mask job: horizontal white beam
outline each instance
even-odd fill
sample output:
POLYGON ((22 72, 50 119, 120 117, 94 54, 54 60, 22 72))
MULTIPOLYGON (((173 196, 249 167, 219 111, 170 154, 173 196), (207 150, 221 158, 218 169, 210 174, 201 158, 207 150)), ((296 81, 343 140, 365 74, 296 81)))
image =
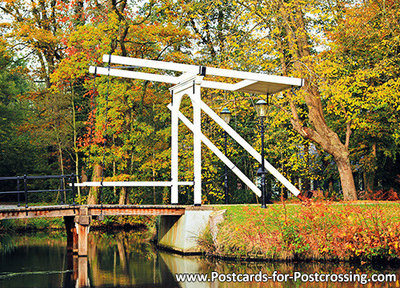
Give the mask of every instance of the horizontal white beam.
MULTIPOLYGON (((267 82, 278 84, 301 87, 303 84, 303 79, 299 78, 288 77, 257 73, 209 67, 206 67, 206 75, 210 75, 247 80, 267 82)), ((133 66, 139 67, 143 67, 166 70, 184 72, 194 74, 200 74, 200 66, 168 62, 127 57, 111 55, 111 63, 133 66)), ((110 58, 110 55, 103 55, 103 62, 109 62, 110 58)))
MULTIPOLYGON (((218 124, 235 140, 247 151, 261 164, 261 155, 249 144, 233 129, 221 118, 206 104, 202 101, 193 99, 193 105, 200 105, 201 109, 218 124)), ((264 158, 264 164, 266 169, 278 180, 293 194, 297 197, 301 192, 292 184, 276 169, 266 160, 264 158)))
MULTIPOLYGON (((281 91, 290 87, 290 85, 286 84, 269 83, 260 81, 250 80, 244 80, 234 84, 221 82, 211 81, 202 81, 201 87, 213 89, 219 89, 229 91, 239 91, 243 92, 263 94, 274 93, 281 91), (255 83, 256 87, 251 86, 255 83)), ((122 77, 126 78, 144 80, 168 83, 173 84, 178 84, 184 82, 186 77, 189 75, 193 76, 194 74, 185 73, 178 77, 166 75, 148 73, 131 71, 127 70, 110 68, 110 69, 102 67, 95 67, 91 66, 89 69, 89 72, 94 74, 95 73, 99 75, 108 75, 118 77, 122 77)))
POLYGON ((176 84, 180 83, 178 77, 171 76, 165 75, 154 74, 141 72, 137 72, 125 70, 115 69, 110 69, 102 67, 97 67, 96 71, 96 67, 91 66, 89 69, 89 72, 94 74, 95 72, 100 75, 106 75, 135 79, 153 81, 159 82, 163 82, 172 84, 176 84))
MULTIPOLYGON (((198 131, 198 128, 193 125, 179 110, 177 114, 180 120, 194 133, 194 130, 197 130, 197 132, 200 136, 201 140, 219 159, 223 161, 224 164, 244 182, 254 193, 260 197, 262 193, 258 187, 250 180, 249 180, 247 176, 241 172, 239 168, 224 155, 201 131, 198 131)), ((171 104, 169 104, 168 107, 171 111, 172 109, 171 104)))
MULTIPOLYGON (((88 71, 93 74, 95 73, 99 75, 108 75, 117 77, 121 77, 135 79, 152 81, 168 83, 173 84, 178 84, 184 82, 189 78, 195 76, 195 74, 184 74, 178 77, 163 75, 140 72, 136 72, 132 71, 116 69, 110 69, 102 67, 97 67, 91 66, 88 71)), ((205 88, 218 89, 232 91, 239 89, 239 87, 234 84, 225 83, 221 82, 209 81, 203 81, 201 86, 205 88)))
MULTIPOLYGON (((113 181, 111 182, 91 182, 75 183, 74 185, 78 187, 98 187, 102 186, 107 187, 168 187, 172 186, 173 182, 169 181, 146 181, 142 182, 138 181, 132 182, 134 181, 113 181)), ((193 184, 192 180, 187 182, 177 182, 177 185, 193 185, 193 184)), ((71 183, 70 186, 72 185, 71 183)))
MULTIPOLYGON (((139 58, 125 57, 121 56, 111 55, 111 63, 131 66, 151 68, 155 69, 159 69, 173 71, 184 72, 192 74, 199 74, 200 70, 199 66, 169 62, 160 61, 143 59, 139 58)), ((103 55, 103 62, 109 62, 109 55, 103 55)))

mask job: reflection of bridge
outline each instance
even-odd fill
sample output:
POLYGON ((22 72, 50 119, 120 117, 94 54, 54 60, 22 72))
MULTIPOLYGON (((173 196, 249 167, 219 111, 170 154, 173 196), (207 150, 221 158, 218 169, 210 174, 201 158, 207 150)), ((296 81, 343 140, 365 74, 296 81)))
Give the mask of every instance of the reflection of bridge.
POLYGON ((124 239, 117 236, 116 244, 112 244, 114 252, 110 260, 110 253, 107 257, 98 257, 107 253, 103 249, 110 249, 108 245, 106 248, 96 241, 94 234, 89 241, 88 257, 78 257, 67 254, 68 269, 73 271, 72 279, 76 287, 80 288, 87 287, 192 287, 218 287, 213 283, 187 282, 177 283, 175 277, 177 273, 205 273, 201 258, 177 255, 151 249, 150 254, 154 257, 144 257, 143 251, 132 253, 126 245, 124 239), (143 274, 152 275, 152 280, 143 278, 143 274))
POLYGON ((151 215, 170 215, 179 216, 184 214, 188 206, 166 205, 90 205, 74 206, 33 206, 28 208, 24 208, 13 206, 4 206, 0 208, 0 220, 7 219, 26 218, 49 217, 63 217, 67 233, 67 246, 69 250, 81 256, 86 256, 88 249, 88 242, 87 237, 92 219, 100 218, 111 215, 118 216, 151 215))
POLYGON ((96 232, 89 235, 88 257, 79 257, 65 250, 65 238, 48 239, 46 234, 41 233, 29 236, 18 236, 10 238, 12 248, 5 255, 0 253, 4 262, 0 269, 0 279, 1 287, 62 287, 69 288, 98 287, 138 287, 211 287, 207 285, 201 286, 201 283, 176 283, 175 273, 205 273, 204 266, 200 257, 184 256, 158 251, 142 237, 148 233, 135 232, 129 235, 125 233, 112 233, 103 238, 103 232, 96 232))

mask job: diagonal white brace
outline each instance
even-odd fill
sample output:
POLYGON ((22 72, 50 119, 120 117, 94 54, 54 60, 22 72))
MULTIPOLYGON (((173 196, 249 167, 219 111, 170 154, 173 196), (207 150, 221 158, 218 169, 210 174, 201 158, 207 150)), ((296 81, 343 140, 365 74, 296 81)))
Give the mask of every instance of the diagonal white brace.
MULTIPOLYGON (((200 100, 194 100, 196 103, 196 105, 200 105, 201 109, 218 124, 235 140, 247 151, 261 164, 261 155, 249 144, 233 129, 221 118, 206 104, 200 100)), ((266 169, 278 180, 293 194, 297 197, 301 192, 292 184, 277 170, 266 160, 264 158, 264 164, 266 169)))
MULTIPOLYGON (((202 142, 220 159, 224 162, 224 164, 228 166, 231 171, 235 173, 238 177, 240 179, 257 195, 261 198, 261 192, 259 188, 250 180, 249 180, 247 176, 243 174, 237 166, 232 162, 213 144, 201 131, 196 131, 200 136, 202 142)), ((177 114, 180 120, 195 134, 196 127, 178 110, 177 114)), ((168 108, 172 110, 171 105, 168 105, 168 108)))

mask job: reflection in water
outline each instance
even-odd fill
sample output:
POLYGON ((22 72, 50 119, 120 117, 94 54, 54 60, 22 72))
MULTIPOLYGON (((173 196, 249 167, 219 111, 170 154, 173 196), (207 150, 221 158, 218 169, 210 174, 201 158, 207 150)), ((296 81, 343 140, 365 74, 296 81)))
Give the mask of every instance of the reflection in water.
MULTIPOLYGON (((292 275, 296 271, 308 273, 394 273, 400 278, 400 272, 399 267, 382 266, 372 267, 355 266, 347 263, 276 263, 254 262, 235 262, 208 260, 202 257, 185 257, 157 251, 154 247, 144 240, 147 236, 140 232, 107 234, 92 231, 89 235, 89 250, 88 257, 78 257, 67 253, 65 237, 60 234, 53 235, 43 234, 37 234, 26 236, 1 237, 0 266, 0 287, 139 287, 276 287, 310 287, 310 283, 291 282, 275 283, 269 282, 265 283, 249 282, 245 283, 193 282, 177 283, 174 276, 178 273, 206 273, 210 276, 213 270, 221 274, 244 273, 255 274, 261 272, 270 275, 275 271, 292 275)), ((395 283, 369 283, 365 285, 354 283, 313 283, 312 287, 399 287, 400 282, 395 283)))

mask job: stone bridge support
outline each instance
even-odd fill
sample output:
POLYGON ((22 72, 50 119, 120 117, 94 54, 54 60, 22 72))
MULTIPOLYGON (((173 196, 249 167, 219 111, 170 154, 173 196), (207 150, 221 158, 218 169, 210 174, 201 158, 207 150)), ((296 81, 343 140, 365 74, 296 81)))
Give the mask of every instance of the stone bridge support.
POLYGON ((88 234, 90 229, 90 225, 92 220, 92 216, 89 213, 87 206, 81 206, 79 210, 79 215, 75 216, 64 216, 64 221, 66 229, 67 235, 67 251, 80 256, 88 256, 88 234))
POLYGON ((198 244, 199 239, 209 225, 213 237, 216 237, 219 223, 223 221, 224 214, 227 210, 221 210, 217 211, 204 209, 200 210, 187 209, 185 214, 180 216, 174 216, 166 215, 160 216, 157 227, 157 231, 156 240, 159 247, 163 248, 184 254, 197 254, 202 252, 198 244))

